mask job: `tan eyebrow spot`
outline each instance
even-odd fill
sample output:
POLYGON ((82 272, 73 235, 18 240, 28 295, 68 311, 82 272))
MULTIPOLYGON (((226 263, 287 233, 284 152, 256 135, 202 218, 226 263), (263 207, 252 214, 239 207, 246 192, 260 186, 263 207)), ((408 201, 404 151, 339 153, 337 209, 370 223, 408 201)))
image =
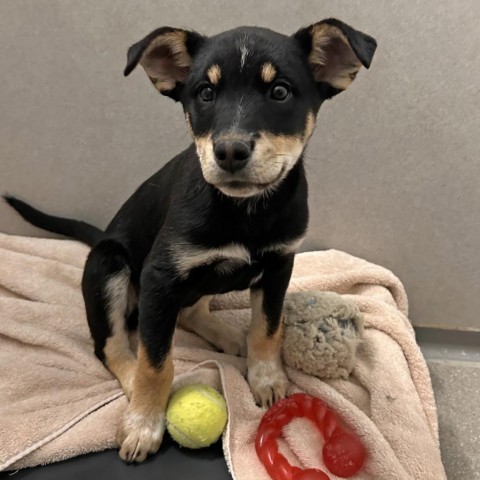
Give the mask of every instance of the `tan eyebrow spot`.
POLYGON ((221 78, 221 71, 219 65, 215 64, 208 69, 207 74, 208 77, 210 81, 213 85, 217 85, 219 82, 221 78))
POLYGON ((275 77, 277 73, 276 69, 275 68, 271 63, 267 62, 262 66, 261 71, 261 76, 262 80, 266 83, 268 83, 272 82, 275 77))

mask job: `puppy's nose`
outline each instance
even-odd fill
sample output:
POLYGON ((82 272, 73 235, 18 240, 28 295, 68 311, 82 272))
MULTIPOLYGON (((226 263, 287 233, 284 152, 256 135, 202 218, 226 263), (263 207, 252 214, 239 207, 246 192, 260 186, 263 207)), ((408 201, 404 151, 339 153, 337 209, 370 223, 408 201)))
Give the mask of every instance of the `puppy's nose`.
POLYGON ((240 170, 245 167, 249 160, 253 149, 253 142, 248 142, 237 140, 222 140, 214 143, 214 153, 217 164, 223 169, 232 173, 240 170))

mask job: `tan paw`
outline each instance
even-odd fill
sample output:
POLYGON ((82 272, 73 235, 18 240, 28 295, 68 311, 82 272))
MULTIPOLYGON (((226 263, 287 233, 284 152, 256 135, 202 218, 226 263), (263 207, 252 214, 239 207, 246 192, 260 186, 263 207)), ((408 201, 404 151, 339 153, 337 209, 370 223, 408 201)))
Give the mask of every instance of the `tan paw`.
POLYGON ((275 361, 257 361, 249 367, 247 376, 250 387, 256 402, 263 407, 270 407, 276 401, 286 396, 288 390, 289 382, 287 377, 280 363, 275 361))
POLYGON ((139 463, 144 461, 148 455, 156 453, 160 447, 162 441, 165 428, 165 423, 163 414, 150 417, 131 411, 127 408, 123 421, 117 434, 117 441, 120 447, 119 456, 126 462, 130 463, 135 462, 139 463))

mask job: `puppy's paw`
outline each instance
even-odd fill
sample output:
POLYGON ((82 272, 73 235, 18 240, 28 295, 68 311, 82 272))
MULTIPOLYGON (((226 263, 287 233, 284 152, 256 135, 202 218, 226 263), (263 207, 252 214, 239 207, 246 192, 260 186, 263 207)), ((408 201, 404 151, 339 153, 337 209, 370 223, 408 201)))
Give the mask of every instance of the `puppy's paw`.
POLYGON ((269 407, 278 400, 285 397, 288 390, 289 382, 280 362, 272 361, 258 361, 248 368, 248 381, 256 402, 263 407, 269 407))
POLYGON ((160 447, 163 437, 165 427, 164 414, 153 416, 146 416, 127 408, 123 421, 117 433, 117 441, 120 447, 119 455, 125 462, 130 463, 134 462, 139 463, 144 461, 148 455, 156 453, 160 447))

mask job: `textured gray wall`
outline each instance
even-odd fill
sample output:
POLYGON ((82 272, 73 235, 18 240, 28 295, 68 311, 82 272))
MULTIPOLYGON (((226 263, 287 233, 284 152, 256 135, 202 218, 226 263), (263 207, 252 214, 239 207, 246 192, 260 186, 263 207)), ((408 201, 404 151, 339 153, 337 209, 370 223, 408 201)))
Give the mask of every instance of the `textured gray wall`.
MULTIPOLYGON (((0 191, 10 191, 53 213, 79 217, 103 227, 137 185, 189 142, 179 106, 156 93, 140 70, 127 79, 122 76, 127 47, 155 27, 165 25, 192 27, 208 35, 241 24, 258 24, 287 33, 328 16, 335 16, 376 37, 380 45, 370 71, 363 71, 348 91, 324 106, 308 154, 312 220, 306 248, 337 248, 391 268, 405 282, 411 303, 411 316, 416 324, 480 328, 480 254, 479 136, 480 118, 480 32, 478 0, 451 1, 421 0, 379 2, 372 0, 341 2, 328 1, 244 0, 240 2, 213 1, 41 0, 0 0, 0 168, 0 191)), ((4 205, 0 205, 0 230, 16 234, 47 235, 23 222, 4 205)))

